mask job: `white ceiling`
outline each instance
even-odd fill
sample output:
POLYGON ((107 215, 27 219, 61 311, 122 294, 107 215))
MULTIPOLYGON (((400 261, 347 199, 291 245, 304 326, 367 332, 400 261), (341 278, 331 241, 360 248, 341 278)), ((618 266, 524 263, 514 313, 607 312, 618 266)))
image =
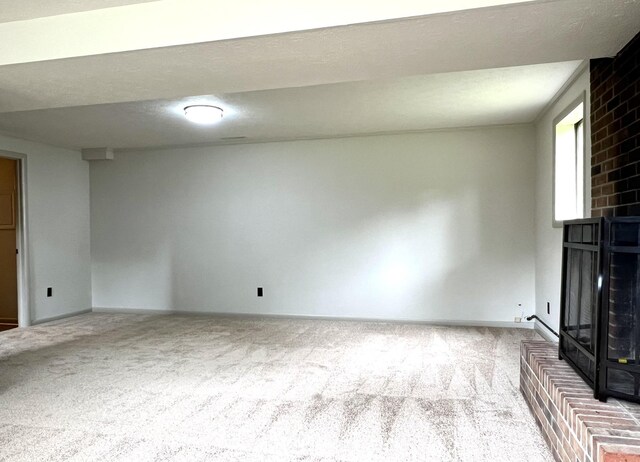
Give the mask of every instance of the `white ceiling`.
MULTIPOLYGON (((479 4, 510 3, 490 7, 449 11, 441 9, 448 2, 437 1, 440 13, 400 19, 256 36, 245 30, 242 38, 83 56, 75 50, 72 58, 45 60, 0 66, 0 131, 25 138, 74 147, 106 146, 124 148, 218 142, 225 137, 245 136, 252 141, 318 137, 508 123, 530 122, 568 78, 580 60, 613 55, 638 32, 640 21, 640 0, 569 0, 503 1, 479 0, 479 4), (167 110, 180 106, 193 95, 210 95, 228 109, 224 122, 213 129, 190 126, 167 110)), ((123 6, 114 10, 169 4, 174 0, 165 0, 142 5, 123 6)), ((405 14, 411 10, 418 2, 399 2, 405 14)), ((43 52, 56 54, 58 43, 54 42, 43 52)), ((458 8, 472 0, 454 0, 458 8)), ((186 3, 202 4, 202 0, 179 0, 186 3)), ((75 17, 88 12, 56 17, 75 17)), ((0 64, 5 58, 0 47, 0 64)), ((277 0, 278 5, 291 0, 277 0)))
POLYGON ((0 114, 0 128, 23 137, 32 137, 55 145, 71 147, 108 146, 114 148, 136 148, 156 146, 238 142, 224 139, 231 137, 245 137, 244 142, 338 136, 444 128, 531 122, 577 68, 581 61, 409 77, 397 79, 354 82, 164 100, 97 105, 0 114), (189 123, 183 116, 183 107, 196 103, 213 104, 225 108, 223 122, 213 126, 200 126, 189 123))
MULTIPOLYGON (((527 2, 533 0, 396 0, 392 2, 363 0, 241 0, 225 1, 203 0, 162 0, 121 6, 0 24, 0 65, 21 63, 209 42, 232 39, 398 19, 527 2)), ((33 0, 14 0, 10 5, 28 10, 33 0)), ((68 1, 49 0, 50 5, 70 6, 68 1)), ((84 2, 97 8, 109 2, 90 1, 84 2)), ((42 7, 47 3, 38 2, 42 7)))
POLYGON ((191 95, 219 94, 365 80, 387 79, 418 75, 578 60, 613 55, 636 34, 640 20, 640 0, 555 0, 463 11, 399 20, 198 44, 12 65, 0 66, 0 112, 183 97, 191 95))
POLYGON ((15 21, 19 21, 58 15, 81 12, 105 8, 115 7, 132 4, 151 2, 156 0, 0 0, 0 23, 15 21))

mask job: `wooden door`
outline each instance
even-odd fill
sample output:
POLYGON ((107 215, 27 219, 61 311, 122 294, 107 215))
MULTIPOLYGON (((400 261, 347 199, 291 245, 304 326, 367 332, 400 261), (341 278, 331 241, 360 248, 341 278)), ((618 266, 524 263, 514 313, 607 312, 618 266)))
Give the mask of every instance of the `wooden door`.
POLYGON ((0 158, 0 331, 8 328, 17 327, 18 317, 17 261, 17 207, 18 203, 17 192, 17 182, 18 160, 0 158))

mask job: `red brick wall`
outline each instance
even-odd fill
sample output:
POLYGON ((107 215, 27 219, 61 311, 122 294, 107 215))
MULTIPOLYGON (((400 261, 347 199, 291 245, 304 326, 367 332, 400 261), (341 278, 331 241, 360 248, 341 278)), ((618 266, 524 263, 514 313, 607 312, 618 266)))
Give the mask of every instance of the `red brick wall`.
POLYGON ((590 84, 591 98, 591 155, 592 217, 640 215, 640 33, 615 57, 592 60, 590 64, 591 78, 590 84))
POLYGON ((520 372, 520 389, 553 454, 555 460, 559 462, 640 462, 640 425, 637 417, 640 412, 640 405, 610 398, 605 404, 593 398, 593 391, 571 368, 566 361, 558 360, 558 344, 542 341, 523 341, 521 345, 520 372))

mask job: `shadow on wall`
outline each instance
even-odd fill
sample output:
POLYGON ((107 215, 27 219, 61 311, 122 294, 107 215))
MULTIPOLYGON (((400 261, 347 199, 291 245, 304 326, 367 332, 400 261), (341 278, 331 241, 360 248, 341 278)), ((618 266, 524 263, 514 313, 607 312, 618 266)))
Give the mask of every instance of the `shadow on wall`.
POLYGON ((444 199, 434 190, 425 194, 416 209, 403 211, 389 211, 387 215, 369 217, 364 223, 354 223, 321 237, 307 249, 301 252, 300 261, 312 263, 299 272, 290 271, 285 286, 306 287, 311 299, 324 299, 327 305, 312 314, 326 315, 338 313, 348 316, 356 309, 360 316, 404 318, 409 307, 417 314, 424 309, 425 296, 429 298, 431 304, 439 304, 447 297, 441 291, 448 275, 459 265, 467 266, 477 252, 471 239, 460 239, 467 232, 477 236, 477 229, 465 229, 457 225, 466 213, 471 228, 475 228, 473 199, 465 205, 458 202, 456 207, 451 207, 451 202, 457 202, 455 198, 444 199), (357 307, 362 307, 367 311, 360 311, 357 307))
MULTIPOLYGON (((324 225, 322 233, 311 238, 301 247, 285 251, 286 239, 265 252, 260 242, 227 241, 226 245, 240 253, 255 253, 261 263, 274 269, 261 280, 256 275, 253 285, 245 280, 256 270, 240 260, 232 262, 233 254, 224 256, 227 269, 223 274, 213 273, 203 266, 204 260, 193 256, 193 266, 184 256, 184 243, 178 240, 160 243, 143 240, 134 244, 137 250, 135 259, 113 263, 112 274, 127 275, 114 281, 113 288, 128 294, 128 307, 167 310, 237 312, 264 312, 285 314, 304 313, 312 315, 365 317, 401 319, 467 319, 470 305, 478 320, 491 319, 491 306, 486 300, 501 290, 509 290, 500 279, 495 279, 491 268, 498 265, 502 274, 510 259, 500 258, 496 244, 482 231, 480 196, 473 190, 457 195, 432 192, 425 195, 422 207, 414 211, 392 212, 383 217, 369 217, 365 223, 345 222, 331 227, 324 225), (254 286, 266 285, 267 297, 257 310, 253 303, 237 307, 232 300, 220 305, 213 289, 208 295, 211 304, 199 304, 193 290, 201 291, 208 279, 210 286, 219 286, 225 280, 227 292, 246 291, 255 297, 254 286), (297 288, 291 297, 290 287, 297 288)), ((515 276, 521 268, 514 264, 507 271, 515 276)), ((215 240, 213 233, 208 239, 215 240)))
POLYGON ((471 156, 463 149, 451 149, 443 155, 426 156, 419 137, 408 137, 412 148, 396 154, 384 136, 364 150, 350 152, 351 140, 327 140, 307 143, 307 149, 283 153, 277 150, 287 142, 257 147, 227 147, 224 155, 213 155, 201 149, 127 155, 91 174, 93 184, 101 191, 93 211, 95 306, 170 310, 313 315, 422 320, 511 320, 518 314, 517 303, 533 301, 533 233, 529 217, 533 212, 522 206, 532 195, 523 186, 528 166, 507 150, 497 155, 511 175, 497 173, 482 156, 471 156), (264 298, 255 297, 257 286, 266 288, 264 298), (106 198, 119 206, 105 204, 106 198), (252 149, 268 151, 256 154, 252 149))

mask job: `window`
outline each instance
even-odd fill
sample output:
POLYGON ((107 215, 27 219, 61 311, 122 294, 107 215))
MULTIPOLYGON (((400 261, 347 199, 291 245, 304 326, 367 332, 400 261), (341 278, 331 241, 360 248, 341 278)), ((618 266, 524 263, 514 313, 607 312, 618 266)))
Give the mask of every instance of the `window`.
POLYGON ((585 157, 584 148, 584 101, 582 97, 562 113, 554 122, 554 183, 553 206, 553 226, 562 226, 562 221, 584 217, 584 161, 585 157))

